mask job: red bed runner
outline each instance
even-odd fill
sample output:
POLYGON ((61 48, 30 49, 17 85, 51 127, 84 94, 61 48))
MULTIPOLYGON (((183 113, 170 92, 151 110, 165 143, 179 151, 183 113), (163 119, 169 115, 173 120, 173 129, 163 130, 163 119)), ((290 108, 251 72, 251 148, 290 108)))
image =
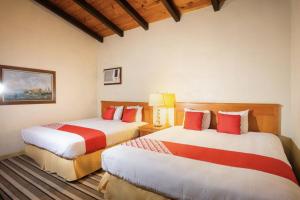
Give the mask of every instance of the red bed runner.
POLYGON ((106 135, 102 131, 94 129, 83 127, 73 125, 61 124, 49 124, 51 125, 46 125, 45 127, 67 132, 79 135, 84 138, 85 142, 86 150, 86 154, 91 153, 104 148, 106 147, 106 135))
POLYGON ((146 150, 153 151, 160 153, 171 154, 182 157, 203 161, 222 165, 249 169, 256 170, 275 175, 288 179, 292 181, 298 185, 297 180, 290 166, 284 162, 280 160, 273 158, 265 156, 255 154, 238 152, 232 151, 209 148, 177 143, 162 141, 153 140, 144 138, 138 138, 138 139, 129 141, 123 144, 123 145, 141 148, 146 150))

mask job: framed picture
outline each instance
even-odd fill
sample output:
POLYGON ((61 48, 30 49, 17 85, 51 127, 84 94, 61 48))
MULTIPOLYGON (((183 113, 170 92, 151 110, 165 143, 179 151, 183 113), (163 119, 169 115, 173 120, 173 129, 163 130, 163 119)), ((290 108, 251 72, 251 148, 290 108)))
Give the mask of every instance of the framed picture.
POLYGON ((118 68, 112 68, 104 69, 104 85, 109 85, 122 84, 122 68, 120 67, 116 67, 118 68))
POLYGON ((35 104, 52 103, 56 103, 56 75, 55 71, 52 71, 36 69, 0 65, 0 105, 21 104, 35 104))

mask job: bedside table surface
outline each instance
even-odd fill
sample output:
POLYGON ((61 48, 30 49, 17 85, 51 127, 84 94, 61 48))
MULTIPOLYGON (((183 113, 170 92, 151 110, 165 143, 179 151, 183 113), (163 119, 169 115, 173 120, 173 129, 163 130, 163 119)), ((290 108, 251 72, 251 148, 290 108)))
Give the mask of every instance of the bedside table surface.
POLYGON ((152 124, 149 124, 139 127, 140 131, 141 129, 144 130, 155 130, 156 131, 165 129, 170 127, 171 126, 166 126, 164 125, 159 127, 155 126, 152 124))

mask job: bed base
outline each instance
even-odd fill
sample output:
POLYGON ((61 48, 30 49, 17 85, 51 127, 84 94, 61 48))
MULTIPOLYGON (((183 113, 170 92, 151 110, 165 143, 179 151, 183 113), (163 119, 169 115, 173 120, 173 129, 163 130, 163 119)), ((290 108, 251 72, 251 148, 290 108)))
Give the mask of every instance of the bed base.
POLYGON ((48 172, 55 173, 61 177, 68 181, 74 181, 96 171, 101 168, 101 153, 106 149, 99 150, 95 152, 81 156, 71 160, 66 159, 58 156, 46 150, 39 148, 35 146, 26 144, 25 147, 25 154, 34 160, 38 164, 40 168, 48 172))
POLYGON ((135 200, 139 200, 143 199, 148 200, 170 200, 170 199, 163 196, 147 190, 145 189, 140 188, 124 180, 110 174, 106 172, 102 178, 99 185, 98 190, 98 191, 103 193, 106 200, 122 200, 126 199, 135 200))

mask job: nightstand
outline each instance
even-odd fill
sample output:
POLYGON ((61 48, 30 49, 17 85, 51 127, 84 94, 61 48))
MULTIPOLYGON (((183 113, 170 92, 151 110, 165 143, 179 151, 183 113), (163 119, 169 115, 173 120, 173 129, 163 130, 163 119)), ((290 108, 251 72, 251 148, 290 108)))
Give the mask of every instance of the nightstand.
POLYGON ((156 127, 152 124, 149 124, 139 127, 139 135, 140 137, 156 132, 170 127, 171 126, 166 126, 156 127))

